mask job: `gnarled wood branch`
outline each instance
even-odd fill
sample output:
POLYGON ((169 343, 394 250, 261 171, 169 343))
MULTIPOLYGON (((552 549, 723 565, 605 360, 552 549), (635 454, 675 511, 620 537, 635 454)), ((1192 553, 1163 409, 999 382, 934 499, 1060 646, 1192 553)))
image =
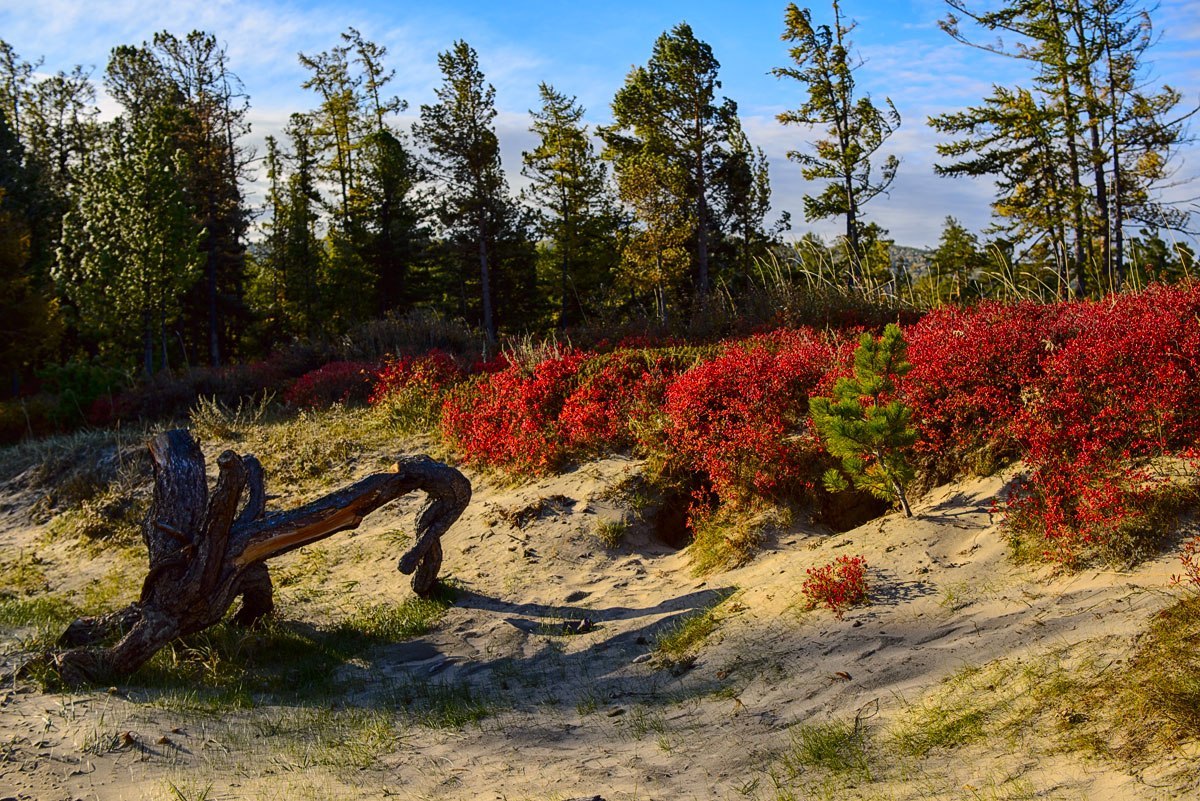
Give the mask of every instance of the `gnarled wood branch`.
POLYGON ((345 530, 356 528, 368 514, 413 490, 423 490, 430 498, 419 516, 414 546, 400 558, 399 571, 412 575, 413 590, 424 597, 433 592, 442 557, 440 538, 464 511, 472 495, 469 481, 459 471, 424 456, 401 458, 390 473, 375 474, 293 511, 266 513, 264 470, 256 458, 225 451, 218 458, 218 478, 210 496, 205 475, 205 459, 189 432, 175 429, 156 436, 150 444, 155 476, 154 500, 142 530, 150 565, 139 600, 125 609, 100 617, 75 620, 58 640, 70 649, 45 656, 45 660, 69 685, 94 682, 133 672, 166 643, 218 623, 239 595, 243 603, 234 621, 249 626, 271 611, 274 597, 266 560, 345 530), (116 637, 120 639, 108 647, 99 644, 116 637))

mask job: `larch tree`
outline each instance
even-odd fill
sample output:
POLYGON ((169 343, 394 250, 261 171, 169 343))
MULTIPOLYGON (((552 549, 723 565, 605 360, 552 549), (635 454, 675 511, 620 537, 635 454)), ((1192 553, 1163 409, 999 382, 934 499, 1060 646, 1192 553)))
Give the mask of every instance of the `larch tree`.
POLYGON ((695 258, 695 291, 698 296, 706 296, 711 286, 710 239, 714 222, 711 195, 714 189, 714 177, 724 157, 731 124, 736 115, 736 105, 730 99, 717 97, 719 64, 708 44, 696 38, 690 26, 682 22, 656 40, 648 64, 633 68, 612 102, 614 124, 599 131, 606 144, 606 157, 614 161, 619 182, 622 175, 644 174, 647 161, 659 161, 669 173, 684 180, 659 181, 659 189, 670 187, 679 193, 679 201, 689 205, 695 258), (642 162, 633 170, 623 168, 622 162, 632 159, 642 162))
POLYGON ((943 174, 999 175, 995 212, 1007 230, 1023 233, 1031 251, 1050 239, 1062 262, 1060 282, 1085 291, 1120 287, 1124 272, 1124 228, 1134 223, 1179 230, 1186 226, 1187 214, 1156 199, 1154 189, 1170 175, 1169 158, 1186 137, 1184 123, 1197 109, 1177 111, 1182 96, 1170 86, 1150 87, 1144 82, 1145 54, 1152 41, 1151 9, 1139 0, 1010 0, 998 8, 981 11, 965 0, 946 0, 951 10, 940 26, 956 40, 998 54, 1021 59, 1031 65, 1031 86, 1014 88, 995 87, 983 104, 930 120, 937 130, 960 138, 939 145, 939 151, 958 160, 940 166, 943 174), (999 38, 978 45, 964 28, 967 23, 999 38), (1036 109, 1044 137, 1030 136, 1029 109, 1036 109), (996 155, 1003 153, 1022 162, 1024 177, 996 155), (1052 178, 1057 187, 1049 196, 1043 191, 1052 178))
POLYGON ((642 152, 625 157, 617 163, 617 180, 620 200, 630 209, 640 225, 632 231, 624 248, 618 270, 619 282, 634 293, 653 296, 655 317, 664 325, 668 322, 671 294, 687 273, 690 262, 688 244, 696 226, 693 207, 686 200, 687 173, 680 165, 652 152, 642 152))
POLYGON ((851 256, 849 282, 861 281, 862 235, 862 206, 889 189, 900 163, 895 155, 885 157, 874 172, 882 146, 900 125, 900 116, 891 100, 886 97, 882 108, 873 103, 869 95, 857 96, 854 74, 861 63, 853 54, 849 37, 856 23, 843 21, 838 1, 833 2, 833 25, 813 25, 811 11, 789 3, 785 13, 785 31, 781 38, 790 44, 789 55, 795 65, 771 70, 776 77, 792 78, 804 85, 808 98, 799 108, 779 114, 777 120, 786 125, 810 126, 824 133, 826 137, 810 143, 812 151, 790 150, 787 157, 800 164, 805 180, 827 182, 819 195, 804 195, 805 218, 810 221, 835 217, 845 218, 845 237, 851 256))

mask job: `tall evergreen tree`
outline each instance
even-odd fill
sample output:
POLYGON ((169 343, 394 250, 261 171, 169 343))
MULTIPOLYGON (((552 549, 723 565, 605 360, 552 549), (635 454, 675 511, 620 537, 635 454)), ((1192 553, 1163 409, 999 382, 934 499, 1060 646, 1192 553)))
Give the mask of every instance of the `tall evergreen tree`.
POLYGON ((34 195, 34 178, 25 164, 24 151, 7 122, 6 112, 0 108, 0 374, 8 381, 4 391, 17 392, 23 374, 28 374, 39 355, 53 349, 61 328, 57 305, 49 296, 30 264, 32 239, 29 218, 34 210, 29 204, 34 195))
POLYGON ((490 347, 496 342, 497 325, 493 299, 493 275, 497 266, 496 242, 510 225, 513 213, 501 164, 499 144, 493 125, 495 114, 495 88, 485 82, 476 53, 466 42, 460 40, 437 57, 444 81, 436 90, 437 103, 421 106, 419 122, 414 127, 414 134, 429 152, 431 172, 440 189, 439 215, 442 225, 450 235, 459 237, 473 249, 479 272, 481 322, 490 347))
POLYGON ((851 282, 863 280, 858 260, 862 258, 862 206, 888 189, 894 178, 900 161, 893 155, 885 157, 876 177, 871 170, 882 146, 900 125, 900 117, 893 103, 885 97, 883 109, 876 106, 868 95, 857 97, 854 73, 859 65, 848 38, 856 23, 843 22, 839 2, 833 1, 834 25, 813 25, 811 11, 789 3, 785 13, 785 31, 781 38, 790 43, 789 54, 795 66, 772 69, 774 76, 792 78, 805 85, 809 98, 797 109, 777 116, 782 124, 811 126, 823 131, 827 137, 811 143, 813 152, 788 151, 788 158, 801 164, 804 179, 827 182, 820 195, 804 195, 805 217, 809 221, 841 216, 845 218, 845 236, 851 255, 851 282))
POLYGON ((599 130, 607 146, 606 155, 617 163, 617 175, 643 175, 646 163, 659 161, 667 172, 684 178, 683 182, 659 182, 659 188, 674 187, 681 193, 679 199, 690 206, 695 252, 695 291, 700 297, 707 294, 711 285, 710 238, 714 221, 711 196, 714 188, 714 175, 723 160, 731 124, 736 116, 736 104, 727 98, 717 99, 716 91, 722 87, 717 75, 720 66, 709 45, 697 39, 690 26, 682 22, 656 40, 648 64, 633 68, 613 100, 614 125, 599 130), (635 158, 641 164, 632 170, 622 169, 622 162, 635 158))
POLYGON ((64 219, 63 256, 59 261, 56 278, 62 291, 80 308, 81 318, 107 350, 115 350, 118 357, 131 358, 140 348, 143 373, 148 376, 156 371, 156 352, 162 355, 157 367, 167 367, 182 297, 199 277, 202 261, 200 246, 202 235, 184 191, 185 158, 174 144, 174 129, 169 121, 153 118, 133 123, 119 117, 107 126, 96 159, 79 171, 73 207, 64 219))
POLYGON ((558 325, 564 327, 580 320, 585 310, 584 300, 607 283, 619 252, 616 241, 618 217, 609 188, 605 166, 597 156, 582 121, 584 110, 572 99, 544 83, 539 86, 542 108, 531 112, 533 119, 532 132, 538 136, 538 144, 533 150, 523 153, 523 173, 531 182, 524 194, 538 210, 538 228, 557 264, 559 304, 558 325))
POLYGON ((771 242, 777 240, 778 235, 790 227, 790 215, 785 211, 772 231, 767 229, 765 221, 771 207, 771 195, 768 161, 761 148, 754 148, 736 119, 731 122, 725 157, 716 174, 716 183, 723 229, 732 237, 735 254, 731 261, 738 266, 740 276, 749 276, 753 259, 764 257, 771 242))
POLYGON ((409 305, 414 300, 413 267, 424 260, 430 244, 425 200, 418 188, 425 177, 419 162, 407 148, 403 133, 390 121, 408 107, 404 100, 386 93, 395 72, 385 68, 386 48, 367 39, 353 26, 341 35, 342 44, 314 56, 300 55, 301 64, 312 73, 303 86, 317 92, 322 101, 312 115, 315 150, 325 158, 320 166, 321 176, 335 188, 336 199, 329 205, 331 219, 327 234, 328 263, 326 292, 331 296, 339 327, 409 305))
POLYGON ((685 188, 688 178, 686 171, 677 164, 654 152, 642 152, 626 156, 617 163, 617 176, 620 200, 630 208, 640 225, 633 230, 623 250, 618 272, 622 284, 636 295, 650 294, 653 298, 656 319, 667 324, 673 291, 680 286, 690 264, 688 245, 696 226, 693 206, 687 202, 685 188))
POLYGON ((157 125, 170 136, 173 146, 186 155, 181 177, 202 234, 204 280, 194 286, 183 302, 185 340, 212 365, 221 364, 246 320, 244 303, 245 237, 249 220, 240 187, 251 155, 240 142, 249 131, 248 103, 237 77, 229 68, 227 54, 212 34, 194 31, 181 38, 164 30, 139 47, 125 46, 114 48, 106 72, 106 87, 122 106, 134 129, 157 125))

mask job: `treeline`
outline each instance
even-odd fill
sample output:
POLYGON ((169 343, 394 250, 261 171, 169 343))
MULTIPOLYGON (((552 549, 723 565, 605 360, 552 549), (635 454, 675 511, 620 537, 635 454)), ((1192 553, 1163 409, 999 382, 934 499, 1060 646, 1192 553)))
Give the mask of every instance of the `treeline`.
POLYGON ((974 11, 962 0, 947 0, 951 11, 941 25, 952 37, 973 44, 969 30, 1013 37, 984 47, 1028 62, 1029 85, 997 88, 980 105, 928 121, 946 137, 941 173, 995 178, 995 224, 980 237, 948 218, 938 250, 925 266, 894 264, 887 231, 865 219, 864 206, 890 188, 900 164, 885 146, 902 121, 890 99, 877 103, 854 83, 859 58, 837 1, 828 24, 814 23, 812 11, 789 4, 784 16, 788 64, 774 71, 803 101, 778 119, 813 138, 788 154, 815 188, 804 200, 805 220, 841 219, 845 233, 831 244, 809 236, 786 246, 787 212, 772 223, 767 159, 744 133, 734 101, 722 96, 717 57, 683 22, 656 39, 647 64, 633 68, 613 98, 610 124, 590 131, 572 95, 544 82, 530 122, 537 144, 521 158, 527 188, 517 195, 506 182, 495 125, 495 95, 470 45, 459 40, 437 58, 443 81, 410 128, 397 122, 407 103, 390 93, 386 49, 351 28, 325 52, 299 55, 315 107, 295 114, 259 155, 247 147, 249 101, 216 36, 198 31, 115 48, 101 77, 77 67, 48 77, 0 41, 0 364, 14 392, 43 365, 83 361, 153 374, 164 369, 245 360, 290 340, 334 337, 368 320, 426 309, 476 325, 490 348, 501 332, 601 329, 636 318, 665 328, 719 302, 734 305, 764 280, 825 283, 927 303, 1024 292, 1062 296, 1106 292, 1137 276, 1186 273, 1193 254, 1161 234, 1186 229, 1187 215, 1156 200, 1155 189, 1171 176, 1170 157, 1187 136, 1179 92, 1145 85, 1145 56, 1153 40, 1148 7, 1133 0, 1010 0, 998 11, 974 11), (114 120, 98 118, 96 80, 121 107, 114 120), (248 204, 245 187, 254 178, 266 189, 262 206, 248 204))

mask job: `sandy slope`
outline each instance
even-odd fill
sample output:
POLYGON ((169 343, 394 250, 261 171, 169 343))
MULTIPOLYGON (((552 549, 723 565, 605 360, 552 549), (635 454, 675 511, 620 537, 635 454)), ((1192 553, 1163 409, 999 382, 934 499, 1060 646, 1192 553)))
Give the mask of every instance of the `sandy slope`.
MULTIPOLYGON (((916 504, 917 519, 888 516, 845 534, 827 536, 797 526, 746 567, 704 579, 691 576, 685 554, 655 543, 635 528, 620 549, 608 551, 592 535, 598 520, 632 516, 604 491, 640 469, 634 460, 610 458, 519 488, 478 479, 473 506, 446 538, 445 570, 461 583, 457 602, 437 631, 418 640, 395 644, 343 668, 348 691, 339 711, 388 712, 409 687, 441 683, 486 701, 491 713, 479 723, 446 729, 402 728, 396 743, 362 768, 322 764, 321 753, 294 744, 296 721, 318 721, 321 710, 267 707, 207 715, 160 709, 147 694, 44 695, 26 686, 0 690, 0 797, 55 799, 261 798, 562 799, 599 794, 606 799, 812 798, 990 798, 1137 799, 1199 797, 1195 779, 1181 762, 1154 764, 1132 777, 1104 763, 1071 755, 1020 729, 918 759, 879 748, 869 770, 829 781, 819 772, 787 771, 785 756, 802 725, 859 719, 882 743, 946 678, 974 675, 971 693, 1008 699, 1048 670, 1082 663, 1109 665, 1127 657, 1148 616, 1173 600, 1165 587, 1176 558, 1168 554, 1131 572, 1097 571, 1064 577, 1008 563, 990 508, 1004 477, 970 481, 936 490, 916 504), (872 603, 838 620, 825 610, 802 612, 797 598, 805 569, 841 554, 863 554, 871 566, 872 603), (667 670, 649 657, 654 636, 682 616, 721 601, 718 626, 689 670, 667 670), (507 521, 541 500, 541 513, 519 527, 507 521), (596 627, 567 637, 561 623, 585 618, 596 627), (130 745, 119 741, 127 730, 138 739, 130 745)), ((325 553, 352 552, 356 558, 331 561, 321 581, 330 592, 312 598, 284 588, 284 615, 311 622, 356 604, 403 600, 410 592, 393 567, 398 548, 386 534, 410 522, 416 501, 369 519, 359 533, 326 542, 325 553)), ((33 547, 36 535, 17 505, 4 512, 0 548, 33 547)), ((85 582, 89 573, 111 568, 100 560, 51 578, 57 589, 85 582)), ((293 554, 291 570, 309 565, 293 554)))

